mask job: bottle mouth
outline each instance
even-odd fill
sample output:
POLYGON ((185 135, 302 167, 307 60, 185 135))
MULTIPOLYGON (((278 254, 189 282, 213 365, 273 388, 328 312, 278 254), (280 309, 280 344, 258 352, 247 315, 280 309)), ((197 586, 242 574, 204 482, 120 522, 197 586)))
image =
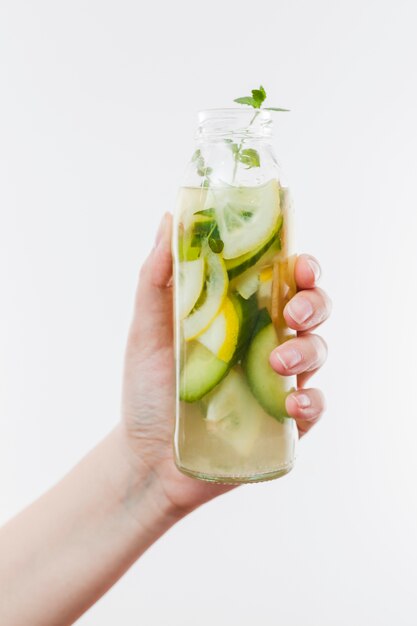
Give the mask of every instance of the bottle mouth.
POLYGON ((272 117, 269 111, 244 107, 240 108, 220 108, 203 110, 198 113, 198 118, 199 124, 197 132, 197 138, 216 138, 241 137, 261 138, 271 137, 272 133, 272 117))

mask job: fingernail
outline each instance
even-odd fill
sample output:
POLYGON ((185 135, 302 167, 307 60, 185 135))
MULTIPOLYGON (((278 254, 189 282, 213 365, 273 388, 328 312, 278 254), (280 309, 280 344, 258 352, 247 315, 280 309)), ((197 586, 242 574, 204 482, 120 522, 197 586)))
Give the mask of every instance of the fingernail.
POLYGON ((298 351, 293 348, 286 348, 281 346, 281 347, 275 350, 274 354, 278 361, 283 365, 285 369, 290 369, 302 361, 302 354, 298 351))
POLYGON ((315 281, 316 283, 320 278, 321 274, 321 270, 319 264, 313 259, 308 259, 308 264, 312 271, 314 275, 315 281))
POLYGON ((294 394, 293 396, 299 408, 303 409, 307 408, 311 406, 311 401, 308 395, 304 393, 297 393, 299 394, 294 394))
POLYGON ((286 307, 286 310, 294 321, 298 324, 301 324, 311 317, 313 313, 313 308, 311 303, 307 298, 298 296, 293 298, 286 307))
POLYGON ((157 233, 155 239, 155 247, 158 245, 162 238, 165 230, 165 227, 167 219, 167 213, 165 213, 160 222, 157 233))

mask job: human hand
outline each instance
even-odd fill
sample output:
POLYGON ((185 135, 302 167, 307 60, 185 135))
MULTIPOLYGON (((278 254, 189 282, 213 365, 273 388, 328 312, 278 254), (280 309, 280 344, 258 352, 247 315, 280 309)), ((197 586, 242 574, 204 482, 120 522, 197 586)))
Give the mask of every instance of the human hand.
MULTIPOLYGON (((135 302, 134 314, 127 345, 124 378, 122 414, 128 452, 139 466, 145 466, 156 475, 169 504, 180 511, 187 512, 206 501, 231 489, 231 486, 205 483, 183 475, 174 464, 172 440, 174 421, 174 369, 173 362, 172 269, 171 244, 172 219, 170 214, 166 214, 159 229, 154 247, 141 269, 135 302)), ((297 331, 299 335, 273 351, 270 360, 272 366, 280 375, 298 375, 298 389, 287 397, 287 412, 296 420, 300 435, 304 435, 318 420, 324 409, 324 399, 320 390, 304 388, 309 379, 325 361, 327 349, 323 340, 310 332, 326 320, 330 312, 330 301, 324 292, 315 286, 320 274, 319 265, 313 257, 302 255, 296 260, 295 277, 299 291, 287 305, 284 314, 288 326, 297 331)))

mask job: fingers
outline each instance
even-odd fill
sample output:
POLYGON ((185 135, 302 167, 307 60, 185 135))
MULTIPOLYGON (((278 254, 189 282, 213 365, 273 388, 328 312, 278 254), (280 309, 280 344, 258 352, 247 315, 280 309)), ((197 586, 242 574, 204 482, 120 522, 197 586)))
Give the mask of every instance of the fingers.
POLYGON ((295 279, 298 289, 312 289, 317 283, 321 274, 321 269, 317 260, 311 255, 304 254, 299 256, 298 257, 295 266, 295 279))
POLYGON ((299 292, 289 301, 284 310, 284 318, 289 327, 298 331, 305 331, 313 329, 323 322, 329 317, 331 310, 331 302, 326 293, 322 289, 316 288, 315 289, 305 290, 299 292))
POLYGON ((289 415, 296 420, 300 436, 304 435, 320 418, 325 409, 325 400, 322 392, 317 389, 304 389, 303 387, 311 376, 321 367, 327 357, 327 345, 321 337, 308 332, 315 328, 329 317, 331 310, 331 301, 325 292, 316 286, 321 274, 320 264, 313 256, 303 254, 298 257, 295 267, 295 280, 299 291, 290 301, 284 309, 284 317, 289 327, 303 334, 282 344, 271 353, 270 362, 275 371, 284 376, 296 375, 299 389, 289 394, 286 400, 286 407, 289 415))
POLYGON ((296 338, 287 341, 275 349, 270 356, 270 361, 271 365, 276 372, 283 376, 298 375, 308 372, 313 372, 323 364, 327 356, 327 346, 323 339, 317 335, 307 333, 296 338))
POLYGON ((286 400, 286 407, 289 415, 295 419, 299 430, 300 437, 310 430, 317 422, 320 418, 325 409, 325 400, 321 391, 317 389, 304 389, 290 393, 286 400))

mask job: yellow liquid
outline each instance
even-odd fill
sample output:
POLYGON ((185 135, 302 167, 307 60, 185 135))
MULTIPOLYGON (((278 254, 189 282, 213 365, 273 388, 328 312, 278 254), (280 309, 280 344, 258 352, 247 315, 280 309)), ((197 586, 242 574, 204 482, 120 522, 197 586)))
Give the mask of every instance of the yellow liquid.
MULTIPOLYGON (((293 466, 298 433, 294 419, 286 418, 281 421, 270 415, 259 402, 250 386, 242 362, 235 363, 226 376, 201 398, 190 403, 180 400, 180 381, 190 343, 185 341, 177 306, 176 326, 177 386, 175 443, 176 463, 180 470, 189 475, 209 481, 232 483, 261 481, 278 477, 288 472, 293 466)), ((282 310, 294 292, 293 268, 295 257, 290 255, 290 212, 284 189, 280 189, 277 199, 283 219, 281 234, 281 249, 262 257, 253 267, 248 269, 255 281, 255 291, 252 297, 256 299, 258 310, 267 309, 275 328, 278 344, 288 339, 290 333, 284 322, 282 310)), ((179 251, 195 219, 195 214, 213 207, 213 194, 209 195, 206 189, 185 188, 181 190, 176 215, 176 228, 180 244, 175 252, 175 280, 177 305, 179 297, 178 284, 179 251)), ((276 375, 276 392, 284 397, 295 385, 295 379, 276 375)), ((247 286, 239 284, 242 274, 228 281, 227 295, 232 297, 239 293, 236 289, 248 290, 247 286)), ((206 374, 203 366, 199 375, 204 378, 206 374)))

